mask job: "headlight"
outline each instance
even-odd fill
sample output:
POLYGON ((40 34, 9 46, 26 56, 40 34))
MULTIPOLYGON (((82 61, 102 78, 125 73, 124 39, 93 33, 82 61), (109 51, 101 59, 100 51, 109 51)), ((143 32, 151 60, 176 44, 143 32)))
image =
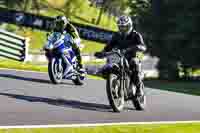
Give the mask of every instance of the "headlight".
POLYGON ((118 64, 120 62, 120 58, 117 54, 113 54, 107 57, 107 58, 110 63, 114 63, 118 64))

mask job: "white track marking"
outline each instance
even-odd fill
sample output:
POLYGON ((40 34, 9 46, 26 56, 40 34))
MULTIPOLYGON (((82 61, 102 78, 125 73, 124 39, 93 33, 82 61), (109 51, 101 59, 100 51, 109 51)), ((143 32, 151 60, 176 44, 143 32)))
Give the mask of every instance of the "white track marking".
POLYGON ((0 129, 9 129, 26 128, 63 128, 80 127, 89 127, 106 126, 116 126, 133 125, 144 125, 161 124, 190 124, 199 123, 200 125, 200 121, 159 121, 157 122, 127 122, 111 123, 103 123, 87 124, 64 124, 58 125, 60 124, 56 125, 32 125, 16 126, 0 126, 0 129))

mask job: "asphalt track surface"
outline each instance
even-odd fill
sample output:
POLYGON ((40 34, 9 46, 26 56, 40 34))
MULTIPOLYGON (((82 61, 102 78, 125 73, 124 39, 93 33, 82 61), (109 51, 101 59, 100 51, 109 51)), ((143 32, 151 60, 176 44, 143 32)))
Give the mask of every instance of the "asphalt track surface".
POLYGON ((113 113, 108 103, 105 88, 105 80, 99 80, 87 79, 82 87, 73 85, 70 81, 65 81, 59 85, 54 85, 50 83, 48 75, 43 73, 23 72, 19 72, 12 70, 0 70, 0 126, 25 125, 36 125, 63 124, 103 123, 118 122, 146 122, 169 121, 183 121, 200 120, 200 105, 199 107, 200 97, 196 96, 182 94, 165 91, 162 91, 154 89, 146 88, 145 91, 147 95, 147 107, 145 111, 136 111, 130 102, 127 104, 124 111, 120 113, 113 113))

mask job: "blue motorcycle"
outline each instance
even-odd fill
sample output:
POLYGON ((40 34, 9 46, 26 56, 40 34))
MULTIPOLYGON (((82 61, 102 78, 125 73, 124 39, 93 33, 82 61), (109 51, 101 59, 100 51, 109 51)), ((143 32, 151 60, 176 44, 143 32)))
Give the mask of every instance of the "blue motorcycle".
POLYGON ((44 46, 45 54, 48 60, 48 72, 50 79, 54 84, 58 84, 61 83, 62 79, 72 80, 73 81, 75 85, 82 85, 86 75, 86 72, 82 71, 83 72, 78 71, 78 67, 77 60, 76 56, 71 46, 71 45, 73 42, 73 40, 71 36, 67 33, 63 34, 59 32, 54 32, 48 36, 48 39, 46 45, 44 46))

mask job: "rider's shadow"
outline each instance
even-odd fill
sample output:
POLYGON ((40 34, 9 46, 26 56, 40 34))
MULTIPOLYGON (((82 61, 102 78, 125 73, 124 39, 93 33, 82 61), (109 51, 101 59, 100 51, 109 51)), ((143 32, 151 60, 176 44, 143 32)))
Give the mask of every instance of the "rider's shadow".
MULTIPOLYGON (((2 77, 6 78, 19 80, 32 82, 39 83, 47 84, 51 84, 53 83, 49 80, 45 79, 34 78, 30 77, 26 77, 10 74, 0 74, 0 77, 2 77)), ((72 83, 68 83, 64 82, 66 83, 62 82, 61 84, 75 85, 72 83)))
POLYGON ((1 96, 6 96, 10 98, 13 98, 26 101, 31 102, 37 102, 46 103, 51 105, 60 106, 71 108, 85 110, 95 111, 100 112, 112 112, 112 110, 109 105, 93 103, 84 102, 76 100, 59 99, 48 98, 42 97, 30 96, 19 94, 4 93, 0 93, 1 96))

